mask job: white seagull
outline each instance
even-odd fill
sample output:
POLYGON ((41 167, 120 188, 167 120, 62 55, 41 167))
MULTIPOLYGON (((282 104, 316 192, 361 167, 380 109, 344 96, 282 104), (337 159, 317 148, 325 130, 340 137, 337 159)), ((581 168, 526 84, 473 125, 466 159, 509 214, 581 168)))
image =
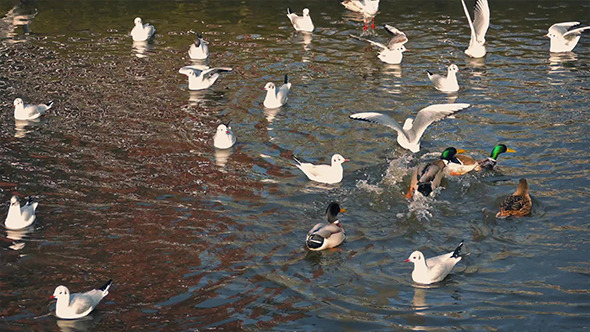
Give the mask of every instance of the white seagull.
POLYGON ((53 295, 52 294, 51 299, 57 299, 56 308, 56 317, 64 319, 76 319, 84 317, 94 310, 94 309, 109 292, 108 291, 112 283, 112 279, 100 288, 88 291, 84 293, 77 293, 71 294, 66 286, 61 285, 56 288, 53 295))
POLYGON ((209 54, 208 44, 203 38, 202 34, 198 33, 197 34, 197 38, 194 43, 190 46, 188 53, 190 58, 194 60, 203 60, 208 58, 209 54))
POLYGON ((145 41, 152 37, 155 32, 155 28, 152 25, 148 24, 142 24, 142 19, 138 17, 134 20, 135 25, 133 29, 131 30, 130 34, 132 37, 133 41, 145 41))
POLYGON ((233 68, 225 67, 211 68, 207 66, 186 66, 179 69, 179 73, 188 76, 188 86, 189 90, 199 90, 206 89, 213 85, 218 78, 220 72, 231 72, 233 68))
POLYGON ((441 281, 449 274, 454 266, 461 260, 460 251, 464 241, 461 241, 457 248, 452 252, 427 259, 424 256, 421 251, 415 251, 403 262, 410 262, 414 263, 414 269, 412 273, 412 278, 414 282, 427 285, 441 281))
POLYGON ((455 64, 451 64, 448 68, 448 73, 447 77, 436 74, 434 74, 427 70, 428 77, 433 84, 436 89, 443 92, 455 92, 459 90, 459 87, 456 75, 457 72, 459 72, 459 68, 455 64))
POLYGON ((384 62, 390 64, 401 64, 403 57, 403 52, 407 51, 404 45, 408 40, 405 34, 401 31, 392 26, 385 24, 384 27, 390 34, 395 35, 391 39, 387 45, 357 36, 353 35, 348 35, 355 39, 363 41, 368 42, 373 45, 379 47, 381 50, 378 56, 379 59, 384 62))
POLYGON ((306 239, 306 246, 309 250, 316 251, 320 251, 326 249, 333 248, 341 244, 345 239, 345 232, 340 222, 337 217, 338 213, 342 212, 346 212, 346 210, 341 208, 337 202, 331 202, 326 211, 327 223, 317 223, 308 233, 306 239))
POLYGON ((338 183, 342 180, 343 176, 343 170, 342 163, 350 160, 346 159, 339 154, 333 154, 331 161, 331 165, 314 165, 310 163, 301 163, 299 160, 295 159, 297 163, 296 166, 304 172, 304 173, 310 180, 322 183, 331 184, 338 183))
POLYGON ((485 36, 490 24, 490 12, 488 2, 487 0, 476 0, 474 11, 474 20, 472 21, 468 10, 464 0, 461 0, 471 31, 471 37, 469 47, 465 50, 465 54, 471 57, 476 58, 484 57, 486 53, 485 42, 485 36))
POLYGON ((290 89, 291 85, 288 81, 288 77, 286 74, 284 77, 284 82, 282 86, 277 90, 275 85, 273 82, 269 82, 265 85, 264 89, 267 91, 265 99, 263 103, 264 107, 269 108, 277 108, 283 106, 287 102, 290 89))
POLYGON ((39 118, 41 116, 48 110, 52 107, 53 101, 48 102, 47 104, 31 105, 26 105, 21 98, 16 98, 14 101, 14 108, 15 106, 14 115, 15 120, 31 120, 39 118))
POLYGON ((217 128, 216 132, 214 136, 214 147, 218 149, 229 149, 235 144, 236 140, 235 135, 234 135, 228 122, 227 124, 220 124, 217 128))
POLYGON ((371 122, 381 124, 394 129, 397 133, 397 141, 400 146, 415 153, 419 151, 421 138, 424 132, 429 125, 434 122, 440 120, 449 115, 470 106, 470 104, 462 103, 455 103, 453 104, 439 104, 431 105, 419 111, 414 119, 410 118, 406 119, 402 128, 393 118, 384 114, 373 112, 356 113, 349 116, 351 119, 371 122))
POLYGON ((550 38, 550 52, 568 52, 572 51, 577 44, 580 38, 581 34, 584 30, 590 29, 590 26, 573 29, 568 31, 569 28, 580 24, 580 22, 564 22, 562 23, 557 23, 551 26, 548 30, 548 32, 545 36, 550 38))
MULTIPOLYGON (((346 0, 341 3, 345 8, 354 12, 361 13, 365 19, 372 19, 372 24, 371 26, 373 30, 375 27, 374 22, 374 18, 378 11, 379 7, 379 0, 346 0)), ((368 20, 365 20, 365 25, 362 30, 368 30, 368 20)))
POLYGON ((19 200, 16 196, 12 196, 7 216, 5 221, 5 225, 7 229, 13 230, 17 230, 25 228, 31 225, 35 221, 36 217, 35 212, 39 202, 32 202, 30 197, 27 201, 25 205, 21 207, 19 200))
POLYGON ((287 16, 290 20, 295 30, 298 31, 311 32, 314 30, 314 26, 310 16, 308 7, 303 9, 303 16, 299 16, 291 12, 289 8, 287 8, 287 16))

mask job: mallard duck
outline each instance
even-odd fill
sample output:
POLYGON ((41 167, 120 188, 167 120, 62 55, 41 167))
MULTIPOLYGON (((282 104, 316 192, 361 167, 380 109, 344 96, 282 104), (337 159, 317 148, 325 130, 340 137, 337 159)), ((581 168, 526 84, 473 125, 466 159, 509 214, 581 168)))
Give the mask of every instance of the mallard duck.
POLYGON ((343 228, 337 217, 338 213, 347 211, 341 208, 337 202, 331 202, 328 206, 326 211, 327 223, 317 223, 308 233, 306 239, 306 246, 309 250, 318 251, 339 246, 345 239, 345 233, 343 228))
POLYGON ((443 169, 445 168, 445 163, 440 159, 430 163, 417 166, 414 170, 411 181, 410 188, 406 196, 406 197, 410 199, 418 192, 427 198, 439 185, 444 175, 443 169))
POLYGON ((404 262, 410 262, 414 263, 414 269, 412 273, 412 278, 414 282, 422 284, 432 284, 443 280, 451 271, 456 264, 461 260, 460 251, 464 241, 461 241, 457 248, 452 252, 427 259, 426 260, 422 252, 418 251, 414 251, 404 262))
POLYGON ((490 157, 483 159, 478 161, 480 168, 490 170, 494 168, 497 163, 497 159, 501 153, 507 152, 512 153, 516 152, 517 151, 507 148, 507 146, 503 144, 499 144, 495 146, 490 154, 490 157))
POLYGON ((473 170, 478 171, 480 170, 480 166, 472 157, 465 155, 457 154, 459 153, 463 153, 466 151, 462 149, 458 150, 453 147, 449 147, 442 152, 440 159, 445 163, 446 167, 444 170, 446 174, 455 176, 459 175, 463 175, 473 170))
POLYGON ((497 218, 504 218, 510 216, 527 216, 531 214, 532 206, 532 201, 529 194, 529 189, 528 182, 524 178, 519 180, 516 192, 512 195, 507 196, 504 200, 500 206, 500 211, 496 215, 497 218))

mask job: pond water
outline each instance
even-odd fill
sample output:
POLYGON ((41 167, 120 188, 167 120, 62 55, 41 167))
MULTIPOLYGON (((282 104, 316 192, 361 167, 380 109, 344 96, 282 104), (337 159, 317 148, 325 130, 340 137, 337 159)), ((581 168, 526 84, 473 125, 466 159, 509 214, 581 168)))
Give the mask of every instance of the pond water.
POLYGON ((460 1, 382 1, 374 30, 368 37, 385 43, 389 37, 381 25, 388 22, 406 33, 409 39, 402 66, 380 63, 375 49, 347 36, 362 33, 362 22, 335 1, 71 1, 17 2, 0 0, 0 69, 0 151, 0 203, 4 214, 12 195, 33 196, 40 202, 34 227, 18 233, 3 230, 0 252, 0 330, 257 330, 513 330, 523 327, 532 330, 576 329, 588 325, 590 317, 589 208, 590 35, 585 34, 572 54, 550 55, 546 31, 553 23, 589 19, 590 3, 581 1, 491 1, 491 26, 486 37, 488 53, 483 61, 470 60, 463 53, 469 42, 469 30, 460 1), (448 145, 465 149, 476 158, 486 157, 496 143, 504 143, 518 152, 501 155, 496 171, 443 180, 444 189, 434 198, 411 202, 404 198, 413 166, 434 158, 448 145), (450 118, 433 124, 425 133, 420 153, 414 154, 398 146, 389 128, 348 119, 349 114, 366 111, 382 111, 400 122, 428 105, 455 101, 473 105, 450 118), (88 319, 67 322, 48 315, 53 288, 64 283, 73 293, 102 285, 109 277, 115 280, 109 294, 88 319), (413 250, 422 250, 427 257, 451 251, 463 239, 465 256, 444 282, 424 289, 411 283, 411 265, 403 262, 413 250), (178 68, 192 63, 186 54, 195 31, 201 31, 210 44, 210 65, 233 67, 208 90, 191 92, 178 68), (325 207, 335 199, 347 210, 341 217, 348 239, 337 249, 314 254, 304 250, 304 237, 313 224, 324 219, 325 207), (327 163, 335 152, 346 157, 343 182, 336 185, 314 185, 294 165, 293 156, 315 163, 327 163), (524 176, 529 182, 534 204, 532 217, 496 220, 497 206, 524 176), (272 111, 262 107, 265 82, 279 83, 287 73, 293 85, 287 106, 272 111), (19 96, 27 103, 55 102, 53 108, 37 123, 14 123, 12 103, 19 96), (452 97, 432 89, 425 70, 442 73, 450 63, 458 64, 460 91, 452 97), (229 153, 217 153, 211 143, 217 124, 230 121, 239 142, 229 153), (311 36, 294 32, 285 14, 287 6, 297 13, 307 6, 317 28, 311 36), (158 29, 153 42, 135 47, 128 34, 137 15, 158 29))

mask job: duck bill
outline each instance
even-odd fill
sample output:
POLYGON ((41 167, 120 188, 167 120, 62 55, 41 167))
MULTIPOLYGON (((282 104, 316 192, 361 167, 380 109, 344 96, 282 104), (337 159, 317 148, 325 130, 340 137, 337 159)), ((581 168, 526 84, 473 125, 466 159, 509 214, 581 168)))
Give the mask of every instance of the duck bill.
POLYGON ((516 151, 512 149, 507 149, 507 151, 505 152, 515 153, 516 151))
POLYGON ((459 149, 458 148, 457 153, 464 153, 467 151, 463 149, 459 149))
POLYGON ((348 211, 345 209, 341 208, 339 212, 342 213, 348 211))

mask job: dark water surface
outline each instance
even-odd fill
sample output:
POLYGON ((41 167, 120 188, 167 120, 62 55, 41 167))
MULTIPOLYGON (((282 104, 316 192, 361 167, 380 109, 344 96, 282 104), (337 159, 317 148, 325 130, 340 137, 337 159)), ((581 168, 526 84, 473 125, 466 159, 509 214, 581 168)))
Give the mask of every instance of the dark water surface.
MULTIPOLYGON (((106 1, 42 1, 23 4, 0 0, 0 11, 5 14, 0 24, 0 203, 4 214, 12 194, 33 195, 40 201, 34 229, 16 234, 3 230, 0 251, 0 330, 189 330, 194 329, 361 330, 554 330, 582 328, 590 322, 589 168, 590 36, 585 33, 574 53, 550 57, 546 32, 551 23, 590 19, 590 3, 583 1, 491 1, 492 24, 487 36, 488 54, 483 62, 467 59, 463 52, 469 42, 469 31, 460 1, 382 1, 376 24, 390 23, 408 34, 407 52, 401 67, 382 64, 371 47, 346 37, 361 32, 362 24, 336 1, 106 1), (473 106, 427 129, 420 154, 401 149, 387 128, 349 120, 349 113, 380 110, 401 121, 427 105, 455 100, 431 87, 424 70, 443 72, 451 61, 460 67, 458 101, 473 106), (467 149, 471 155, 483 158, 497 142, 504 142, 518 153, 501 155, 497 171, 444 180, 445 189, 434 199, 411 203, 404 198, 412 167, 450 146, 467 149), (89 319, 71 322, 45 316, 54 287, 64 283, 73 293, 103 284, 109 277, 115 280, 112 290, 89 319), (411 266, 401 262, 415 249, 429 256, 449 251, 464 238, 467 255, 444 282, 428 289, 412 286, 411 266), (235 68, 207 91, 188 92, 186 77, 176 72, 190 61, 186 53, 194 37, 190 30, 201 31, 210 42, 210 65, 235 68), (326 205, 336 199, 348 210, 341 218, 349 238, 336 250, 313 254, 305 251, 303 241, 307 230, 322 218, 326 205), (341 185, 316 186, 291 164, 293 154, 309 161, 327 163, 334 152, 349 158, 341 185), (501 199, 513 191, 520 177, 528 178, 535 206, 532 217, 498 221, 494 216, 501 199), (14 125, 12 102, 18 96, 30 104, 55 100, 54 108, 39 122, 14 125), (265 82, 278 82, 289 73, 293 86, 288 105, 272 112, 262 108, 265 82), (239 142, 228 155, 216 155, 211 142, 217 123, 230 120, 239 142), (294 33, 284 13, 288 5, 298 13, 308 6, 317 29, 312 36, 294 33), (128 34, 137 15, 157 27, 155 41, 135 48, 128 34)), ((389 36, 379 27, 372 38, 385 42, 389 36)))

